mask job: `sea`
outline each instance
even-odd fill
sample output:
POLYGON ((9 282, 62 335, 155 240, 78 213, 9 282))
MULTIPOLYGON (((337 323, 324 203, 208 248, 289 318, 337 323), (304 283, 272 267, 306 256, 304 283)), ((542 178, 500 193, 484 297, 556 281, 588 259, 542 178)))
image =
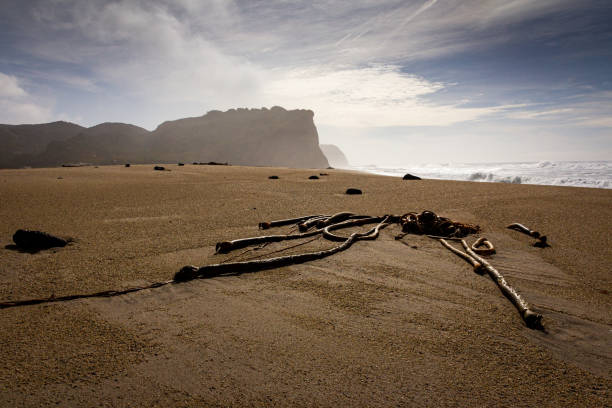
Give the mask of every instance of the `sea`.
POLYGON ((411 165, 392 167, 388 167, 373 165, 353 166, 352 169, 376 174, 392 176, 402 176, 408 173, 427 179, 456 180, 482 182, 491 182, 580 187, 612 189, 612 161, 542 161, 540 162, 459 163, 446 163, 411 165))

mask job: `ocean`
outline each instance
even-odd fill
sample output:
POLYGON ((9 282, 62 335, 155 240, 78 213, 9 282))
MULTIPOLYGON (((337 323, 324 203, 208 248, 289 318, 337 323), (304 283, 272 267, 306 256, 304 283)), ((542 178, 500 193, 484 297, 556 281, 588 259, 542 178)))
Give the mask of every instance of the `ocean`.
POLYGON ((377 174, 392 176, 402 176, 407 173, 428 179, 456 180, 484 182, 493 182, 564 186, 612 189, 612 161, 543 161, 541 162, 490 163, 450 163, 411 165, 403 167, 383 167, 374 165, 358 166, 353 166, 352 169, 377 174))

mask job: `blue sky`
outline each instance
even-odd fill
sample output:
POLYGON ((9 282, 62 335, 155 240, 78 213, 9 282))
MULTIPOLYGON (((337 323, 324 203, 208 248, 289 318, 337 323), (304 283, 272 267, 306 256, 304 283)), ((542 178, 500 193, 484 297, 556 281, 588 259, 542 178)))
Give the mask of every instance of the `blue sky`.
POLYGON ((280 105, 286 108, 314 109, 321 142, 337 144, 355 164, 405 165, 418 163, 567 160, 612 160, 612 1, 512 0, 328 1, 135 0, 127 1, 32 0, 28 2, 5 0, 0 11, 0 123, 38 123, 64 119, 87 126, 109 121, 131 123, 152 129, 165 120, 201 115, 209 110, 280 105))

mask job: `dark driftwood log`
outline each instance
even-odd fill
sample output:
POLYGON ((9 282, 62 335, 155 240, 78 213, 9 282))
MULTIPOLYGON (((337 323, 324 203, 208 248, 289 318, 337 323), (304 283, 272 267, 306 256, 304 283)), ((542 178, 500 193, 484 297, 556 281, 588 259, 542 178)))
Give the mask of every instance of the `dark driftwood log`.
POLYGON ((483 266, 490 276, 496 283, 502 292, 515 306, 518 310, 526 324, 529 328, 536 329, 542 328, 542 315, 531 310, 528 304, 507 282, 501 273, 498 271, 484 259, 477 255, 468 245, 463 239, 462 243, 467 253, 483 266))

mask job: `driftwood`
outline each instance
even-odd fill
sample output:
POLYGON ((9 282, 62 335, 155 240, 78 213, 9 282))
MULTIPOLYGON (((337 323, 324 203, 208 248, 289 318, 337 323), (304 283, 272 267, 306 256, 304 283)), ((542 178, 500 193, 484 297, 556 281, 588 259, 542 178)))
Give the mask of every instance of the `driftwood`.
MULTIPOLYGON (((227 253, 231 251, 253 245, 257 245, 266 243, 305 238, 323 233, 328 223, 319 216, 312 216, 318 222, 317 229, 296 234, 276 235, 272 235, 253 237, 229 241, 220 242, 216 244, 216 253, 227 253)), ((347 220, 354 214, 350 213, 339 213, 326 219, 346 220, 342 222, 336 222, 331 225, 343 228, 362 225, 379 221, 381 217, 375 217, 359 218, 355 220, 347 220), (373 219, 377 220, 370 222, 362 222, 365 220, 371 220, 373 219)), ((274 221, 266 224, 277 223, 274 221)))
POLYGON ((473 265, 475 271, 479 273, 486 271, 495 282, 502 292, 515 306, 519 312, 525 323, 531 329, 542 329, 542 315, 531 310, 528 304, 507 282, 501 273, 494 268, 491 264, 472 250, 465 240, 460 240, 466 252, 463 252, 453 247, 443 239, 438 240, 447 248, 473 265))
MULTIPOLYGON (((284 266, 302 263, 309 261, 326 257, 349 248, 357 240, 377 239, 380 230, 388 225, 386 218, 381 221, 379 217, 373 217, 372 219, 351 221, 345 221, 345 227, 350 226, 366 224, 365 220, 370 223, 379 222, 377 226, 365 233, 353 233, 348 237, 342 239, 343 243, 330 249, 326 250, 295 255, 290 255, 266 259, 243 262, 225 263, 209 265, 198 267, 189 265, 182 268, 174 275, 174 281, 181 282, 203 277, 211 277, 229 273, 237 273, 252 272, 284 266)), ((325 229, 332 227, 328 225, 325 229)))
POLYGON ((309 216, 305 216, 296 218, 279 220, 267 222, 263 222, 259 223, 259 229, 270 229, 268 228, 283 226, 298 223, 313 217, 322 217, 322 215, 311 215, 309 216))
MULTIPOLYGON (((472 265, 475 272, 482 274, 484 273, 483 269, 483 265, 467 254, 457 249, 451 245, 443 238, 435 237, 438 238, 442 245, 449 249, 454 253, 462 258, 472 265)), ((456 240, 463 241, 462 239, 458 239, 456 240)))
POLYGON ((473 243, 471 247, 472 251, 480 255, 490 255, 495 253, 496 252, 495 248, 491 242, 486 238, 482 237, 473 243), (486 248, 482 248, 483 245, 486 248))
POLYGON ((376 239, 381 229, 395 223, 401 225, 403 233, 396 240, 409 233, 423 234, 437 239, 447 248, 470 263, 475 271, 482 274, 486 271, 518 309, 528 327, 535 328, 541 327, 542 316, 532 311, 527 304, 513 288, 509 286, 502 275, 476 253, 489 254, 495 249, 488 239, 481 238, 470 248, 462 237, 480 231, 477 225, 460 223, 437 215, 430 210, 419 213, 410 212, 401 216, 389 215, 374 217, 346 212, 342 212, 331 215, 316 215, 259 223, 260 229, 290 225, 300 225, 301 233, 260 236, 216 243, 216 253, 226 253, 247 246, 319 236, 331 241, 340 242, 337 246, 324 250, 299 254, 235 262, 220 263, 198 267, 189 265, 182 268, 175 274, 172 280, 117 291, 113 290, 93 293, 4 302, 0 302, 0 308, 64 301, 84 298, 117 296, 142 290, 157 288, 172 283, 179 283, 194 279, 258 271, 307 262, 313 260, 324 258, 349 248, 357 241, 376 239), (337 234, 338 230, 366 225, 377 224, 366 232, 353 232, 347 237, 337 234), (446 240, 461 240, 466 252, 460 251, 449 244, 446 240))
POLYGON ((523 233, 532 237, 536 239, 536 242, 532 245, 537 247, 544 248, 550 246, 547 241, 547 237, 545 235, 541 235, 538 231, 532 230, 522 224, 518 223, 513 223, 507 226, 508 229, 512 229, 523 233))

